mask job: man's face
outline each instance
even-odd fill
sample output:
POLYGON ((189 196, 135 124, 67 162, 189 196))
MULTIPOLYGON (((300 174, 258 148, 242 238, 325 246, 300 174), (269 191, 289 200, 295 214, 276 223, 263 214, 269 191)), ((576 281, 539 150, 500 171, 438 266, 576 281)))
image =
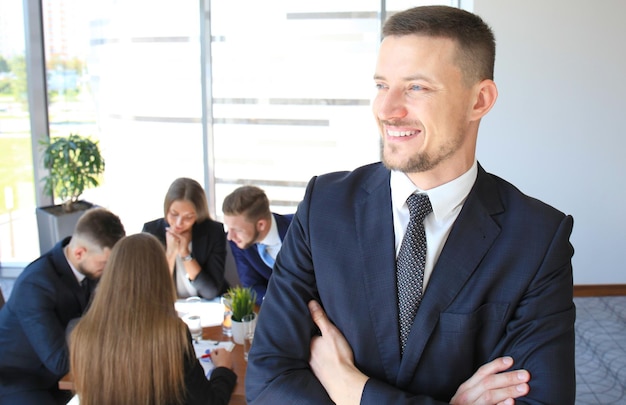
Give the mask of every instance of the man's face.
POLYGON ((105 266, 111 253, 111 249, 105 248, 102 250, 83 248, 84 250, 82 251, 78 260, 77 270, 89 278, 94 279, 99 279, 102 275, 105 266))
POLYGON ((371 106, 379 127, 383 149, 383 161, 388 168, 409 173, 431 172, 436 177, 448 176, 449 172, 458 170, 459 161, 473 163, 475 144, 475 134, 468 130, 474 94, 474 89, 463 82, 462 73, 455 62, 456 46, 453 40, 414 35, 386 37, 381 44, 375 75, 377 94, 371 106))
POLYGON ((256 243, 259 238, 260 233, 256 223, 246 220, 244 215, 224 215, 224 222, 228 229, 227 237, 229 241, 233 242, 241 249, 246 249, 256 243))

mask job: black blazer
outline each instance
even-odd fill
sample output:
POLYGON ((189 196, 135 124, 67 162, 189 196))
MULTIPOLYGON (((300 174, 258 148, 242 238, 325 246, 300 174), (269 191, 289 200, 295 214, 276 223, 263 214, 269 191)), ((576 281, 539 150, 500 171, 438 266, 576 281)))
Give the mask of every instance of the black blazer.
MULTIPOLYGON (((0 398, 6 394, 39 390, 58 391, 58 380, 69 371, 69 356, 66 344, 65 330, 70 320, 80 317, 87 307, 89 298, 85 296, 65 257, 63 249, 70 241, 69 237, 58 243, 48 252, 27 266, 17 279, 9 299, 0 311, 0 398)), ((89 280, 92 290, 97 282, 89 280)), ((12 396, 16 400, 20 397, 12 396)))
POLYGON ((515 359, 514 368, 526 368, 531 374, 529 395, 516 399, 516 404, 573 404, 575 396, 574 337, 575 314, 571 260, 573 249, 569 241, 573 223, 572 217, 522 193, 509 183, 479 168, 477 178, 454 224, 429 281, 402 356, 400 352, 395 261, 395 246, 388 170, 379 162, 348 172, 323 175, 311 180, 288 231, 275 265, 258 323, 247 367, 246 392, 250 404, 279 403, 318 404, 331 403, 324 389, 309 368, 310 338, 316 331, 307 307, 308 300, 318 299, 331 320, 345 336, 353 351, 356 367, 369 377, 362 395, 362 404, 447 404, 460 385, 475 373, 480 366, 500 356, 509 355, 515 359))
MULTIPOLYGON (((194 224, 192 230, 192 254, 201 267, 201 271, 192 284, 198 291, 199 296, 207 299, 211 299, 224 293, 229 287, 225 279, 226 235, 222 223, 209 219, 202 222, 194 224)), ((142 230, 155 236, 166 246, 166 233, 165 229, 170 225, 162 218, 145 223, 142 230)))

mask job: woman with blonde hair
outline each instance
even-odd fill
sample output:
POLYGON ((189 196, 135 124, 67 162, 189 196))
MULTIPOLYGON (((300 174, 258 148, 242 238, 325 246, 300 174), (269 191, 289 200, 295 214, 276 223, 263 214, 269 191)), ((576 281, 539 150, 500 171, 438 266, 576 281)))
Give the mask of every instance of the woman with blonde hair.
POLYGON ((175 284, 178 297, 183 298, 194 296, 211 299, 222 294, 229 288, 225 280, 226 236, 223 224, 212 219, 209 213, 205 191, 197 181, 189 178, 178 178, 170 185, 164 200, 164 217, 145 223, 142 230, 157 237, 165 247, 170 271, 175 284))
POLYGON ((185 323, 178 317, 174 306, 176 296, 163 247, 154 236, 145 233, 128 236, 122 239, 114 246, 90 308, 73 330, 70 339, 70 364, 76 391, 81 405, 136 404, 154 405, 169 404, 228 404, 237 376, 228 368, 232 366, 231 354, 221 348, 211 353, 216 367, 212 372, 210 380, 206 379, 201 365, 195 356, 190 333, 185 323))

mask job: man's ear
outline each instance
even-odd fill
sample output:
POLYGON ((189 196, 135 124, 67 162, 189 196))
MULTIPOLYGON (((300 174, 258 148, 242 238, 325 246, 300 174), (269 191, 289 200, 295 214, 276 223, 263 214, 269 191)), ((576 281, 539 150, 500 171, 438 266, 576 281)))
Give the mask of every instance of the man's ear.
POLYGON ((258 232, 263 232, 269 229, 269 221, 265 219, 258 219, 256 223, 256 228, 258 232))
POLYGON ((78 247, 68 249, 70 253, 74 257, 76 261, 81 261, 85 256, 87 252, 87 249, 83 246, 76 246, 78 247))
POLYGON ((479 120, 489 112, 495 103, 498 95, 497 87, 494 81, 486 79, 476 85, 474 104, 471 111, 471 121, 479 120))

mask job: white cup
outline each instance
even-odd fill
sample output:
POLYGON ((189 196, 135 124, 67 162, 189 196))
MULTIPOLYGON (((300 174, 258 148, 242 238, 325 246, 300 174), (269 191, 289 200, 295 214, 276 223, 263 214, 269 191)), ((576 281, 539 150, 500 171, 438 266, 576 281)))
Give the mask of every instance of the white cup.
POLYGON ((192 337, 196 341, 202 340, 202 333, 203 333, 200 315, 194 314, 187 314, 183 319, 188 326, 192 337))

